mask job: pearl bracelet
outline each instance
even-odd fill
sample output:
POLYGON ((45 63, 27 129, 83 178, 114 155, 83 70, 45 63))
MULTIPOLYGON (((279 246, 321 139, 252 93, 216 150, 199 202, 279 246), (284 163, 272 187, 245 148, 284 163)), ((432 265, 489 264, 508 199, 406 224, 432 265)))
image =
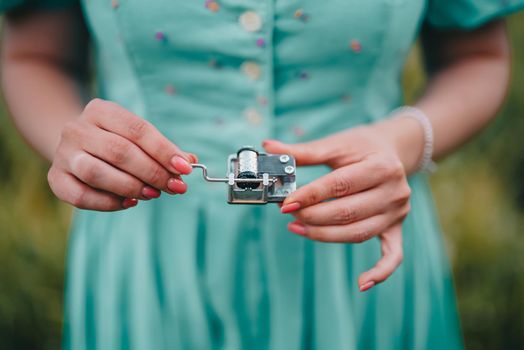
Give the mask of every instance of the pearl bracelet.
POLYGON ((435 171, 437 167, 435 163, 432 160, 434 145, 434 137, 432 124, 426 114, 421 109, 411 106, 403 106, 394 110, 391 114, 392 117, 408 117, 417 120, 423 129, 424 137, 424 141, 423 152, 417 167, 417 172, 426 172, 431 173, 435 171))

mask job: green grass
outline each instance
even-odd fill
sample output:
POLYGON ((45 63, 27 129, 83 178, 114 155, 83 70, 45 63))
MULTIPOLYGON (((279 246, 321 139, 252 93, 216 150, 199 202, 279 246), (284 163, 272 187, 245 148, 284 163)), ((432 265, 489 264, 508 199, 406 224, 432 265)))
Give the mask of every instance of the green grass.
MULTIPOLYGON (((507 349, 524 347, 524 116, 524 14, 511 17, 509 28, 514 48, 514 65, 512 89, 507 104, 500 117, 482 136, 442 163, 432 182, 450 257, 453 265, 461 317, 466 343, 469 349, 507 349)), ((6 116, 6 112, 0 108, 0 342, 5 349, 56 349, 60 342, 65 252, 70 209, 56 200, 49 191, 46 181, 47 165, 25 145, 6 116)), ((412 101, 424 84, 416 49, 408 62, 405 78, 408 100, 412 101)))

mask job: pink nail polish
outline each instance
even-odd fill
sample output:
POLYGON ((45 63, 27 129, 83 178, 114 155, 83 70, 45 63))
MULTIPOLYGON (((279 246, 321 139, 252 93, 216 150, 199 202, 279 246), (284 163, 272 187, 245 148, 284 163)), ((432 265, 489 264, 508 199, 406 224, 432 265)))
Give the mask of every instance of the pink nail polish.
POLYGON ((160 197, 161 193, 160 191, 152 187, 148 186, 144 186, 142 190, 142 195, 143 195, 148 198, 153 199, 151 198, 156 198, 160 197))
POLYGON ((183 158, 179 156, 174 156, 171 160, 171 162, 174 168, 181 174, 182 174, 186 175, 191 173, 192 171, 192 166, 183 158))
POLYGON ((138 200, 134 198, 127 198, 123 200, 122 205, 123 208, 126 209, 136 206, 138 204, 138 200))
POLYGON ((299 209, 301 205, 297 202, 293 202, 282 206, 281 209, 281 213, 285 214, 290 213, 299 209))
POLYGON ((289 224, 288 225, 288 230, 296 234, 303 235, 305 235, 307 230, 306 231, 306 227, 301 223, 296 221, 289 224))
POLYGON ((375 282, 373 281, 368 281, 360 286, 360 291, 363 292, 368 290, 375 286, 375 282))
POLYGON ((185 184, 182 180, 174 178, 172 178, 168 180, 168 184, 167 185, 170 190, 179 194, 182 194, 186 192, 187 190, 187 184, 185 184))

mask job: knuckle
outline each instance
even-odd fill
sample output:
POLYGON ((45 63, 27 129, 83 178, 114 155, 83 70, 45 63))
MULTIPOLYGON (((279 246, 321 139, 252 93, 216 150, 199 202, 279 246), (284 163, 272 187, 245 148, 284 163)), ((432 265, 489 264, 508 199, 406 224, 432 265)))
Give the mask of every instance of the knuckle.
POLYGON ((402 163, 397 159, 389 156, 385 156, 379 158, 376 165, 377 171, 383 175, 384 177, 389 179, 391 178, 404 177, 404 171, 402 163))
POLYGON ((81 128, 78 122, 76 120, 74 121, 70 121, 65 124, 61 131, 61 139, 67 140, 76 139, 81 135, 81 128))
POLYGON ((410 186, 406 183, 404 183, 403 190, 403 195, 406 200, 409 200, 411 197, 412 191, 410 186))
POLYGON ((85 201, 85 199, 87 194, 87 190, 82 188, 78 188, 78 189, 70 193, 70 198, 65 201, 69 202, 72 205, 78 208, 86 208, 85 201))
POLYGON ((100 201, 100 210, 105 211, 114 211, 122 209, 120 203, 116 198, 110 197, 109 196, 100 201))
POLYGON ((326 235, 324 231, 323 233, 323 230, 319 228, 309 229, 307 236, 311 239, 317 241, 326 241, 326 235))
POLYGON ((296 217, 299 221, 307 223, 311 222, 311 221, 313 217, 312 211, 307 208, 302 210, 297 211, 295 215, 296 217))
POLYGON ((318 203, 320 200, 320 196, 319 191, 317 188, 313 187, 305 194, 305 200, 306 202, 311 204, 318 203))
POLYGON ((116 165, 124 164, 127 159, 130 149, 130 145, 126 141, 122 140, 115 140, 110 143, 108 148, 109 150, 109 158, 110 162, 116 165))
POLYGON ((397 193, 395 197, 394 198, 394 202, 399 205, 403 205, 406 203, 408 203, 411 197, 411 188, 406 184, 408 183, 404 183, 397 191, 397 193))
POLYGON ((411 209, 411 206, 408 202, 403 208, 401 212, 401 217, 402 219, 406 218, 409 213, 411 209))
POLYGON ((355 243, 362 243, 366 241, 370 238, 370 233, 367 231, 357 231, 353 233, 352 238, 352 242, 355 243))
POLYGON ((348 194, 352 190, 353 186, 350 180, 346 178, 340 177, 336 177, 332 186, 332 192, 333 196, 338 197, 344 196, 344 195, 348 194))
POLYGON ((100 169, 96 166, 91 165, 91 166, 85 163, 84 162, 81 166, 79 163, 79 177, 81 177, 83 181, 84 182, 92 184, 99 182, 101 174, 100 173, 100 169))
POLYGON ((133 141, 137 141, 143 138, 147 131, 148 125, 145 121, 137 117, 135 118, 131 118, 129 122, 128 127, 129 138, 133 141))
POLYGON ((94 98, 88 102, 84 109, 84 111, 87 116, 99 113, 101 109, 103 109, 107 102, 99 98, 94 98))
POLYGON ((399 249, 399 250, 395 255, 395 260, 396 266, 400 265, 403 261, 404 260, 404 256, 403 249, 399 249))
POLYGON ((155 166, 151 170, 149 174, 148 182, 158 188, 158 187, 162 188, 166 186, 168 177, 167 173, 163 168, 159 166, 155 166))
POLYGON ((338 223, 348 223, 352 222, 356 220, 358 216, 357 210, 349 207, 344 206, 344 207, 339 208, 334 218, 337 224, 338 223))
POLYGON ((125 197, 140 197, 142 196, 141 191, 142 185, 136 181, 130 180, 128 181, 124 181, 122 184, 122 191, 121 195, 125 197))
POLYGON ((55 188, 56 184, 57 172, 56 168, 53 166, 51 166, 47 174, 47 180, 50 187, 53 192, 56 196, 56 192, 55 188))

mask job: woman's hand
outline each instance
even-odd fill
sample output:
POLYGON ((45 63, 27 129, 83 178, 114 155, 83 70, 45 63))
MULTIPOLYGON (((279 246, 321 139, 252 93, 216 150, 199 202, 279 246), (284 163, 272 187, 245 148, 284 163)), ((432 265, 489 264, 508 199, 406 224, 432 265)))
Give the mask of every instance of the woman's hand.
POLYGON ((171 194, 178 193, 183 194, 188 188, 180 178, 180 174, 188 174, 193 170, 189 162, 197 162, 194 155, 183 152, 166 138, 151 124, 112 102, 96 99, 86 106, 80 117, 65 126, 48 175, 50 187, 57 197, 79 208, 103 211, 112 211, 129 208, 137 204, 138 199, 146 200, 159 197, 162 190, 171 194))
POLYGON ((382 257, 374 267, 359 277, 359 290, 364 291, 387 279, 401 262, 403 257, 401 226, 410 209, 410 190, 403 165, 397 153, 397 149, 383 128, 375 125, 355 128, 309 143, 291 145, 272 140, 265 141, 263 145, 268 153, 285 153, 295 156, 298 165, 313 165, 324 164, 330 166, 334 171, 300 188, 286 198, 281 209, 282 213, 291 213, 297 220, 289 224, 288 229, 292 232, 321 242, 361 243, 376 236, 381 240, 382 257))

